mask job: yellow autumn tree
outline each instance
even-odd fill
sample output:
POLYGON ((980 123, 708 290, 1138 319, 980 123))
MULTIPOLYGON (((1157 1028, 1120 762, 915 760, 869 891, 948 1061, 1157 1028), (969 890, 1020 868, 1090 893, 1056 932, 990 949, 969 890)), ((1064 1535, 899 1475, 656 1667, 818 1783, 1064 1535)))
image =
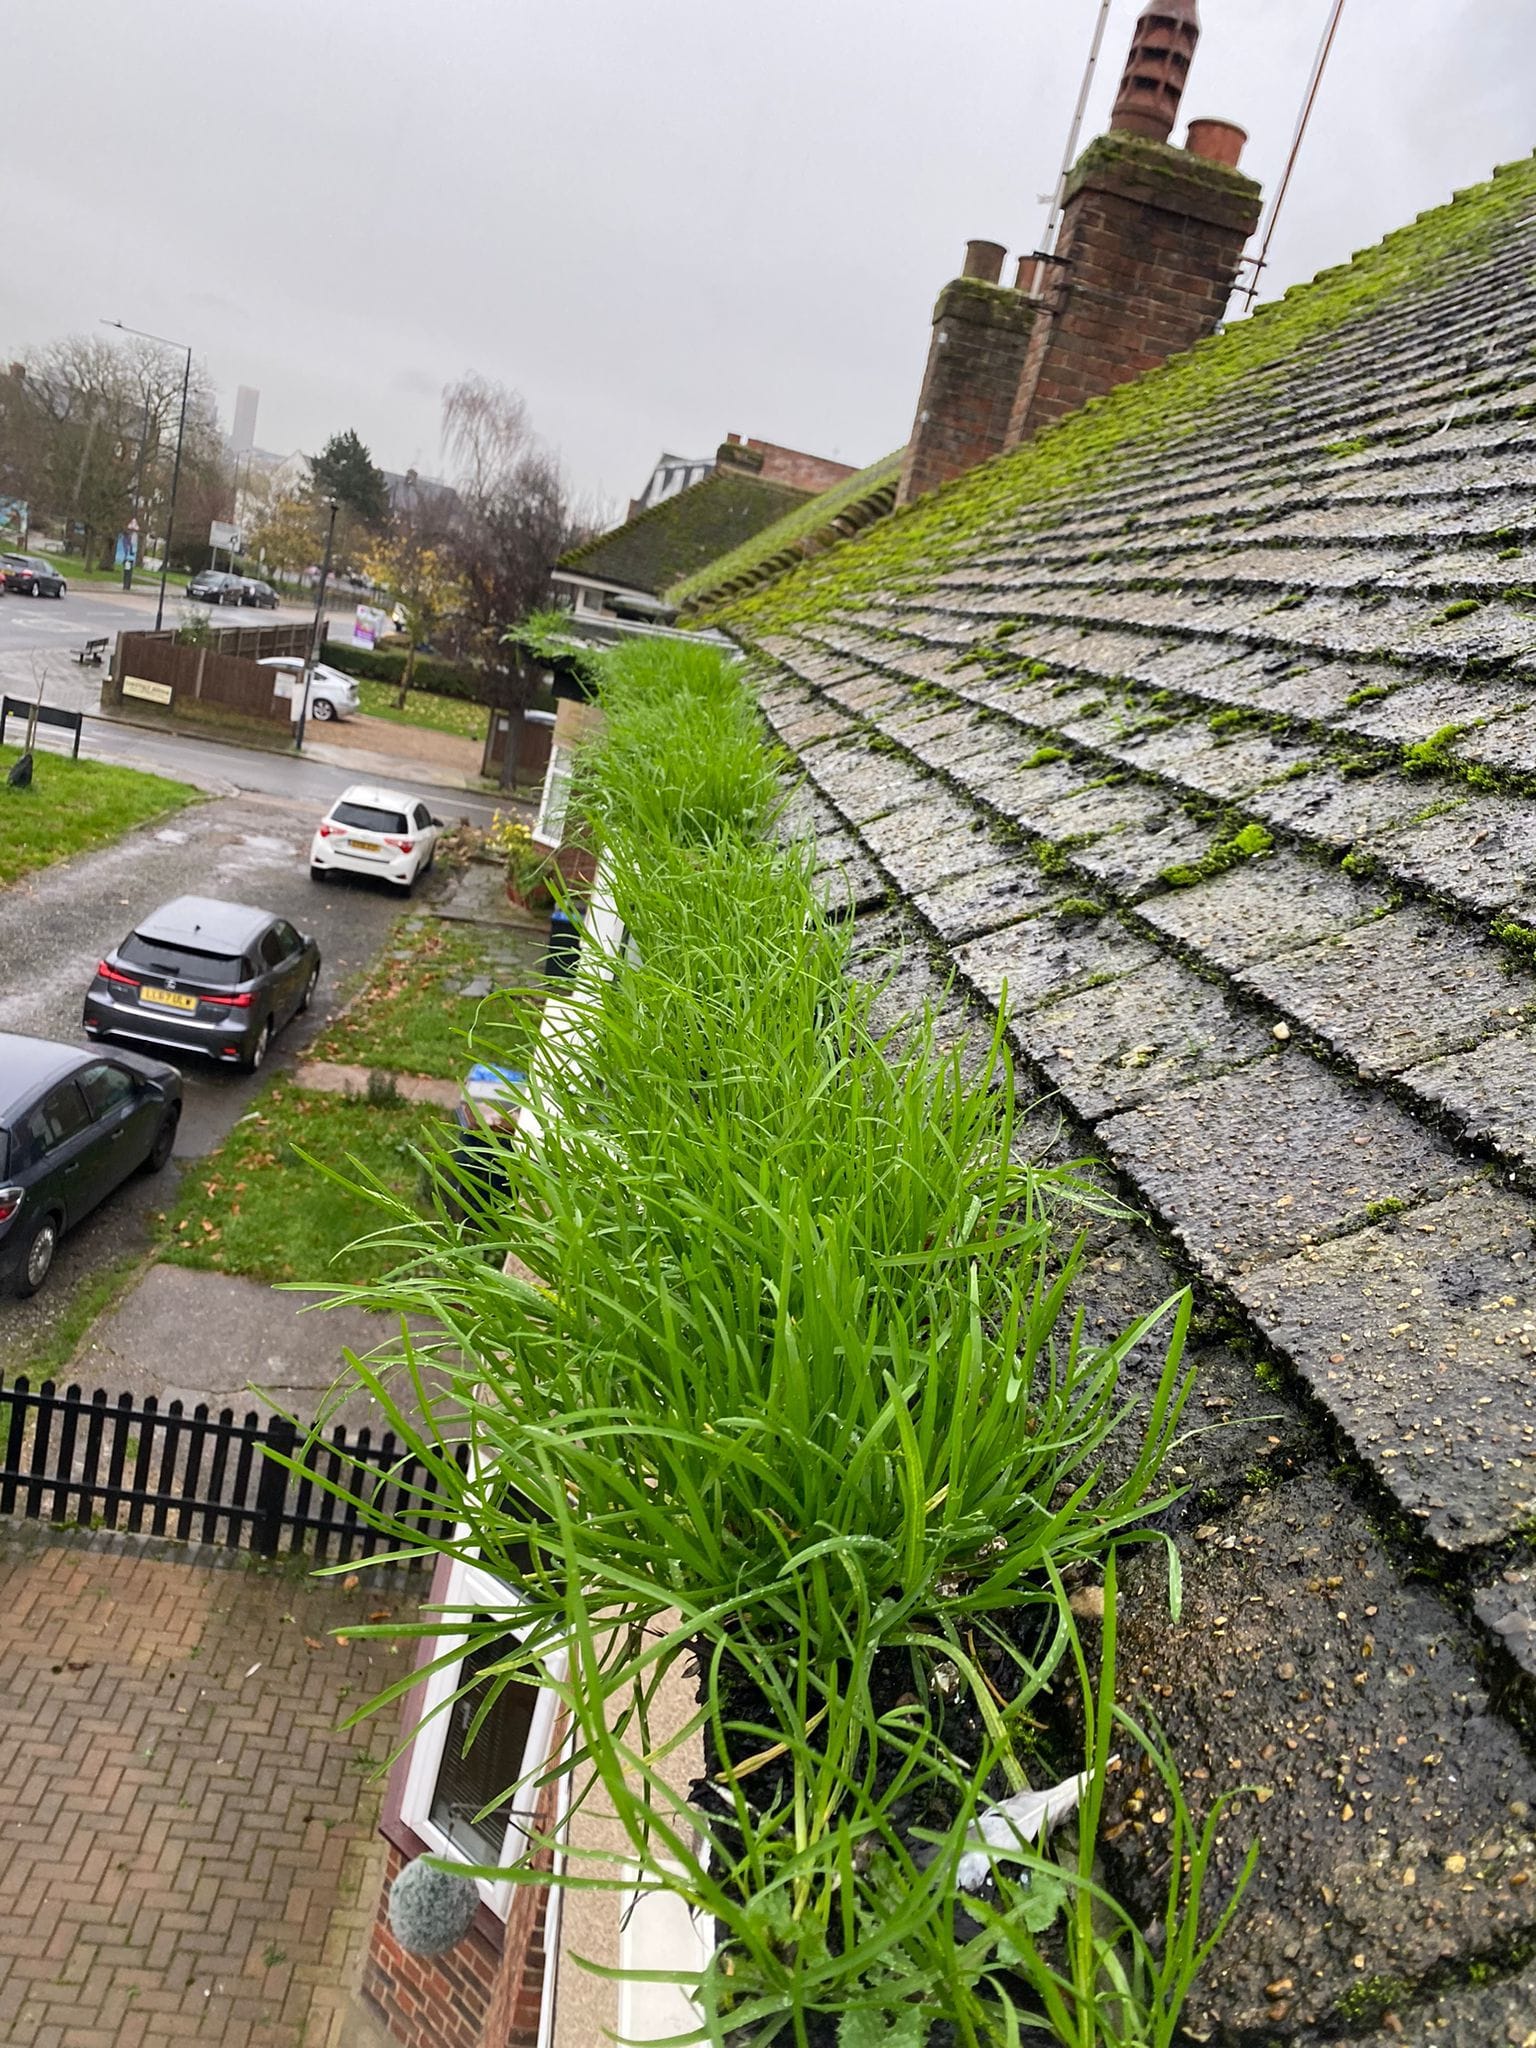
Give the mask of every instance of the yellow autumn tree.
POLYGON ((389 605, 402 615, 407 641, 406 661, 394 705, 404 708, 414 677, 420 644, 462 603, 463 589, 445 553, 405 527, 398 527, 374 545, 363 561, 364 572, 386 595, 389 605))

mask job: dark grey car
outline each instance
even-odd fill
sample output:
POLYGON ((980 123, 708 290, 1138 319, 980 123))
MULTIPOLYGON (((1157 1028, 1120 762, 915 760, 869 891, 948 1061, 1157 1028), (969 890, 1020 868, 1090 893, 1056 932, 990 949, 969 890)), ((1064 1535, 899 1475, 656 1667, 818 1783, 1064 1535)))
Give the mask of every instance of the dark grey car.
POLYGON ((261 1066, 275 1036, 291 1018, 307 1009, 320 973, 321 955, 315 940, 267 910, 185 895, 163 906, 139 924, 99 965, 85 998, 83 1024, 90 1036, 124 1038, 183 1051, 192 1050, 252 1072, 261 1066))
POLYGON ((173 1067, 129 1052, 105 1054, 41 1040, 0 1033, 0 1285, 30 1296, 42 1285, 52 1265, 59 1239, 136 1170, 159 1171, 170 1157, 181 1111, 182 1079, 173 1067))

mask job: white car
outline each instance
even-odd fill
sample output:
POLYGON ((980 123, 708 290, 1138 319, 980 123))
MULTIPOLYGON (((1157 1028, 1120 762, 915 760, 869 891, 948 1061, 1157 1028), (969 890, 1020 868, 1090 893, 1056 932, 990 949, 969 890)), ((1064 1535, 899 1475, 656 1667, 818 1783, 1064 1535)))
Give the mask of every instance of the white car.
MULTIPOLYGON (((323 663, 316 663, 312 669, 307 716, 322 722, 354 716, 359 710, 359 691, 354 679, 323 663)), ((304 663, 301 657, 264 657, 259 664, 283 671, 291 677, 294 690, 301 687, 304 663)))
POLYGON ((419 876, 431 870, 443 824, 422 801, 398 790, 354 784, 337 799, 317 829, 311 846, 310 871, 313 880, 324 881, 334 872, 373 875, 391 882, 409 894, 419 876))

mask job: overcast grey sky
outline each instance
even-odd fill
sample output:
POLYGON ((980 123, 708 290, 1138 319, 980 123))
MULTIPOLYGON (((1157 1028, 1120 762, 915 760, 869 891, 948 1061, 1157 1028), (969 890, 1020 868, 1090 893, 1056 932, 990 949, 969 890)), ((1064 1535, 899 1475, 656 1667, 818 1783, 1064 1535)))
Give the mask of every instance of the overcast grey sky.
MULTIPOLYGON (((1035 246, 1099 0, 408 0, 266 0, 261 8, 184 0, 80 0, 9 41, 3 74, 5 247, 0 266, 0 349, 8 353, 109 316, 194 343, 229 411, 238 383, 261 388, 260 445, 314 450, 330 431, 354 425, 386 468, 436 468, 440 388, 469 368, 518 387, 578 487, 620 501, 639 489, 660 449, 704 454, 731 430, 866 463, 906 439, 934 301, 971 235, 1035 246)), ((1351 0, 1274 254, 1270 288, 1307 277, 1536 144, 1536 13, 1527 0, 1351 0)), ((1274 188, 1329 0, 1202 0, 1204 33, 1184 111, 1239 121, 1252 135, 1245 167, 1274 188)), ((1102 129, 1139 5, 1116 0, 1085 138, 1102 129)))

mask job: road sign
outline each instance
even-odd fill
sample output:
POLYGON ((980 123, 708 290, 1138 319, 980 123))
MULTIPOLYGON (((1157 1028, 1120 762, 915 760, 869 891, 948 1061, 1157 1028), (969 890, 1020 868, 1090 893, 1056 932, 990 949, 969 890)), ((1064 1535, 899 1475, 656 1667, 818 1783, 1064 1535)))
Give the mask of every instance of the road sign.
POLYGON ((210 524, 209 544, 212 549, 221 549, 236 553, 243 552, 243 540, 241 530, 236 524, 215 521, 210 524))

